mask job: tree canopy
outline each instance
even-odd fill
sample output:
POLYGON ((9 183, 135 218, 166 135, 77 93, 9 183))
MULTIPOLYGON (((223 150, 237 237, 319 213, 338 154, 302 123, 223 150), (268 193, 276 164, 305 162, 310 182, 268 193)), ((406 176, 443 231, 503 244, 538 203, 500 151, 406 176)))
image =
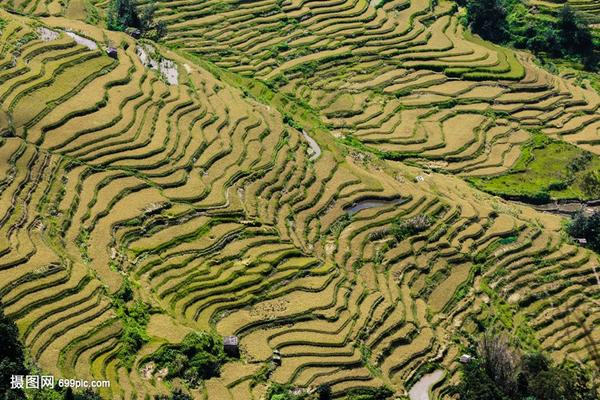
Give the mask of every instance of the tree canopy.
POLYGON ((139 29, 141 34, 147 37, 157 40, 166 35, 167 31, 167 25, 162 21, 155 21, 155 14, 158 8, 154 2, 141 7, 137 7, 133 0, 111 0, 108 7, 107 16, 107 25, 108 29, 118 31, 124 31, 129 28, 139 29))
POLYGON ((181 344, 163 346, 152 356, 152 360, 157 364, 158 368, 168 368, 168 378, 175 378, 177 377, 185 379, 190 385, 195 386, 199 384, 201 380, 210 378, 219 375, 220 369, 226 358, 223 348, 222 340, 220 336, 204 332, 193 332, 185 337, 181 344))
POLYGON ((545 54, 551 57, 572 57, 581 61, 586 69, 596 69, 598 61, 595 51, 595 43, 589 26, 566 4, 559 11, 554 22, 536 18, 532 11, 520 0, 458 0, 458 3, 466 7, 466 22, 472 30, 483 38, 496 43, 513 45, 518 48, 527 49, 537 54, 545 54))
POLYGON ((123 31, 129 27, 135 27, 137 28, 141 26, 141 22, 134 4, 132 0, 111 0, 107 12, 107 25, 110 30, 123 31))
POLYGON ((600 212, 596 212, 588 216, 582 213, 576 214, 569 223, 567 227, 569 233, 572 237, 586 239, 588 246, 593 250, 600 253, 600 212))
POLYGON ((2 305, 0 303, 0 336, 1 340, 0 351, 0 400, 25 399, 25 393, 19 389, 11 389, 11 376, 16 375, 26 375, 27 371, 25 364, 25 358, 23 348, 19 338, 18 330, 14 322, 5 315, 2 305))
POLYGON ((599 394, 594 384, 591 372, 580 364, 568 360, 556 365, 544 354, 537 352, 523 353, 511 344, 508 335, 486 334, 481 338, 477 347, 477 353, 474 359, 463 366, 461 382, 456 386, 455 390, 461 400, 597 400, 599 394))

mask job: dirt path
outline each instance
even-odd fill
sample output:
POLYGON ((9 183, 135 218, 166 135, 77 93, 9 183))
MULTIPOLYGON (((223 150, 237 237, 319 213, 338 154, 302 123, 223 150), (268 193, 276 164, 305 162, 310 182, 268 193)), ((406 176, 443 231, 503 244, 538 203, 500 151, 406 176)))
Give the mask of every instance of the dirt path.
POLYGON ((310 147, 312 150, 312 152, 310 156, 310 160, 315 160, 321 155, 321 151, 320 147, 316 141, 311 137, 303 130, 302 133, 303 136, 308 143, 310 147))
POLYGON ((430 391, 434 384, 440 381, 444 376, 445 372, 442 370, 437 370, 433 372, 425 375, 416 383, 412 387, 409 392, 409 396, 410 400, 430 400, 429 395, 430 391))

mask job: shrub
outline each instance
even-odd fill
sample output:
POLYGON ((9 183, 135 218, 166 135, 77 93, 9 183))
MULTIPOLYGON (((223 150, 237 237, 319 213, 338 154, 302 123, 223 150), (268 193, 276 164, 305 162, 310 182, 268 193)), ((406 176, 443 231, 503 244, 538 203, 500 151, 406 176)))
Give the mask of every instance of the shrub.
POLYGON ((389 398, 393 395, 393 391, 386 387, 380 387, 376 388, 368 388, 351 390, 348 396, 348 400, 384 400, 389 398))
POLYGON ((582 238, 587 240, 587 245, 593 250, 600 253, 600 212, 596 212, 588 216, 582 213, 576 214, 569 223, 567 227, 568 233, 575 238, 582 238))
POLYGON ((518 48, 528 49, 539 55, 544 54, 554 57, 562 57, 573 56, 579 59, 586 69, 596 69, 598 60, 595 54, 595 43, 589 26, 573 12, 566 3, 561 9, 555 22, 537 18, 521 0, 460 0, 459 4, 464 5, 467 11, 466 22, 472 30, 483 38, 496 43, 513 45, 518 48))
POLYGON ((154 400, 192 400, 193 398, 188 394, 184 392, 179 388, 175 388, 172 392, 170 396, 166 395, 158 395, 154 396, 154 400))
POLYGON ((27 370, 24 364, 25 360, 23 348, 22 344, 19 339, 18 329, 13 321, 5 316, 2 306, 0 304, 0 399, 12 400, 15 399, 25 399, 25 393, 19 389, 15 390, 11 389, 11 377, 14 375, 27 375, 27 370))
POLYGON ((553 365, 552 361, 543 354, 536 352, 523 354, 515 347, 509 345, 509 337, 505 334, 495 335, 486 333, 480 341, 475 359, 463 365, 461 380, 454 390, 461 400, 520 400, 524 399, 547 400, 590 400, 598 398, 598 392, 594 386, 590 371, 580 364, 567 361, 559 365, 553 365))
POLYGON ((131 0, 111 0, 107 12, 107 25, 108 29, 118 31, 123 31, 128 27, 140 27, 140 22, 134 2, 131 0))
POLYGON ((321 400, 330 400, 332 397, 332 392, 331 387, 327 384, 321 384, 317 389, 318 399, 321 400))
POLYGON ((412 236, 416 234, 424 231, 430 227, 432 222, 429 216, 423 215, 418 215, 408 219, 398 219, 392 224, 391 233, 396 241, 399 242, 403 240, 408 237, 412 236))
POLYGON ((123 327, 123 331, 120 338, 121 348, 118 353, 118 358, 123 364, 128 369, 132 367, 137 353, 146 342, 150 339, 146 332, 146 328, 149 321, 149 311, 150 307, 145 303, 139 300, 130 304, 123 300, 132 297, 127 285, 124 285, 123 289, 118 293, 113 303, 117 315, 120 319, 123 327))
POLYGON ((128 28, 137 28, 145 36, 157 40, 165 36, 167 32, 167 26, 163 21, 155 22, 154 18, 157 8, 156 4, 152 3, 141 7, 136 7, 134 0, 111 0, 107 12, 107 28, 116 31, 124 31, 128 28))
POLYGON ((309 396, 305 393, 297 394, 293 394, 291 385, 284 385, 276 383, 272 383, 267 391, 266 398, 268 400, 305 400, 309 396))
POLYGON ((160 348, 151 358, 159 368, 168 368, 168 378, 184 378, 191 386, 197 386, 201 380, 208 379, 219 375, 221 366, 225 362, 226 358, 221 337, 217 335, 204 332, 195 332, 187 335, 184 339, 181 344, 173 345, 167 345, 160 348))

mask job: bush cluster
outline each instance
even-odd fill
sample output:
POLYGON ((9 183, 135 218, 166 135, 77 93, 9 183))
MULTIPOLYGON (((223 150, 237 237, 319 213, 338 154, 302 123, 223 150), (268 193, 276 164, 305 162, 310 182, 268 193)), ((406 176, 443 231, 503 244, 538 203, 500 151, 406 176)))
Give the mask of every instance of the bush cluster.
POLYGON ((219 375, 221 367, 226 360, 226 356, 224 352, 222 338, 218 335, 205 332, 194 332, 187 335, 180 344, 170 345, 165 345, 152 355, 151 360, 154 361, 159 369, 168 368, 167 378, 181 378, 187 381, 190 385, 195 387, 200 384, 201 380, 208 379, 219 375))
POLYGON ((11 375, 26 375, 27 371, 24 364, 25 359, 22 345, 18 337, 18 331, 16 326, 12 320, 5 316, 2 308, 0 306, 0 336, 2 345, 0 347, 0 399, 4 399, 8 400, 25 398, 25 393, 21 390, 10 390, 11 375))
POLYGON ((480 341, 476 350, 477 354, 474 360, 463 365, 461 381, 454 389, 461 400, 596 400, 599 394, 594 386, 591 372, 578 363, 566 361, 558 365, 554 363, 547 357, 539 352, 523 353, 511 344, 507 335, 486 334, 480 341))
POLYGON ((600 212, 596 212, 588 216, 582 213, 576 214, 571 220, 567 226, 568 232, 572 237, 586 239, 588 247, 600 254, 600 212))
POLYGON ((121 321, 123 329, 120 339, 121 347, 117 356, 126 368, 132 368, 136 355, 143 345, 149 341, 149 337, 146 331, 146 328, 150 318, 150 306, 139 300, 133 300, 133 290, 130 283, 127 279, 124 284, 116 295, 113 301, 113 306, 117 315, 121 321))
POLYGON ((406 238, 417 234, 424 231, 430 227, 432 223, 432 221, 430 217, 426 215, 419 215, 406 219, 399 219, 395 221, 392 225, 391 229, 391 233, 394 238, 397 242, 400 242, 406 238))
MULTIPOLYGON (((272 383, 267 391, 266 400, 330 400, 334 397, 330 386, 326 384, 319 385, 315 391, 310 393, 303 391, 296 392, 292 386, 288 384, 283 385, 276 383, 272 383)), ((344 400, 387 400, 393 395, 393 391, 385 387, 370 388, 356 389, 350 391, 344 400)))
POLYGON ((566 3, 561 9, 554 21, 536 17, 532 9, 527 6, 520 0, 457 0, 458 4, 467 7, 466 22, 472 30, 483 38, 496 43, 513 45, 518 48, 527 49, 537 54, 545 54, 553 58, 572 57, 582 62, 585 68, 591 70, 596 69, 598 62, 594 40, 589 26, 571 10, 566 3))
POLYGON ((111 0, 107 12, 107 28, 116 31, 124 31, 129 28, 138 29, 143 36, 157 40, 165 36, 167 32, 167 27, 163 20, 156 22, 154 18, 157 8, 156 4, 154 3, 138 8, 133 0, 111 0))

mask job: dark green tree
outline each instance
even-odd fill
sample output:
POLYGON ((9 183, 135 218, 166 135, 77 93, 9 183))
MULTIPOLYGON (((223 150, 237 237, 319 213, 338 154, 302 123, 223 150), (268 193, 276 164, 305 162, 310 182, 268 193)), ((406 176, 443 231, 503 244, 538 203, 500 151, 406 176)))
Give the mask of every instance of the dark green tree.
POLYGON ((226 357, 223 348, 223 343, 220 336, 204 332, 195 332, 186 336, 181 344, 163 346, 151 357, 156 363, 159 368, 168 368, 169 373, 167 377, 172 378, 180 377, 184 379, 193 386, 198 385, 201 380, 210 378, 219 375, 221 366, 225 361, 226 357))
POLYGON ((541 56, 560 57, 572 57, 581 61, 587 70, 593 70, 597 68, 598 60, 594 39, 589 26, 566 4, 558 13, 556 22, 538 19, 521 0, 457 0, 459 4, 464 5, 467 11, 466 20, 472 31, 478 34, 484 39, 503 44, 509 44, 519 48, 527 49, 541 56))
POLYGON ((2 305, 0 303, 0 399, 7 400, 26 399, 23 390, 17 389, 11 389, 11 377, 14 375, 26 375, 28 371, 24 364, 25 360, 23 348, 22 344, 19 339, 18 329, 13 321, 5 315, 2 305))
POLYGON ((583 61, 586 66, 590 67, 596 62, 594 54, 594 41, 589 27, 581 20, 577 16, 568 5, 564 5, 559 14, 558 25, 562 42, 562 46, 569 54, 581 56, 583 61))
POLYGON ((150 4, 140 8, 139 15, 139 27, 144 33, 154 28, 154 18, 157 7, 155 3, 150 3, 150 4))
POLYGON ((461 382, 454 389, 460 400, 597 400, 599 394, 593 383, 593 379, 589 370, 580 364, 568 361, 556 366, 552 361, 541 353, 531 353, 523 355, 515 349, 507 346, 503 336, 487 335, 487 350, 480 344, 477 348, 477 354, 476 358, 462 367, 461 382))
POLYGON ((468 22, 474 32, 478 33, 484 39, 496 42, 503 42, 508 38, 506 16, 507 18, 507 11, 502 0, 467 0, 466 5, 468 22))
POLYGON ((393 391, 386 387, 382 387, 372 388, 368 388, 351 390, 348 395, 347 400, 386 400, 390 398, 394 394, 393 391))
POLYGON ((331 400, 332 398, 332 391, 330 385, 326 384, 321 384, 317 389, 318 396, 319 400, 331 400))
POLYGON ((593 385, 588 371, 580 365, 569 361, 565 362, 559 366, 553 366, 551 361, 546 357, 540 354, 537 354, 524 357, 523 380, 527 383, 526 387, 521 386, 522 393, 526 393, 538 400, 552 400, 556 399, 575 400, 592 400, 597 399, 598 394, 593 385))
POLYGON ((131 0, 111 0, 108 7, 107 16, 107 26, 109 30, 122 31, 129 27, 133 27, 140 28, 140 22, 134 2, 131 0))
POLYGON ((461 400, 507 400, 509 399, 496 385, 492 378, 488 375, 484 366, 477 359, 463 366, 463 372, 462 379, 456 390, 461 400))
POLYGON ((573 237, 586 239, 589 247, 595 251, 600 253, 600 212, 596 212, 589 216, 581 213, 576 214, 570 222, 567 229, 569 234, 573 237))
POLYGON ((107 12, 107 25, 108 29, 118 31, 124 31, 128 28, 136 28, 146 37, 157 40, 165 36, 167 32, 167 24, 163 21, 155 22, 155 15, 158 8, 156 4, 152 2, 144 6, 136 7, 134 0, 111 0, 107 12))
POLYGON ((73 391, 70 387, 65 390, 64 399, 65 400, 75 400, 75 396, 73 391))
POLYGON ((162 38, 166 36, 168 32, 167 24, 163 21, 158 21, 155 25, 156 38, 158 39, 162 38))
POLYGON ((83 391, 78 393, 74 393, 74 399, 77 400, 102 400, 102 397, 97 393, 90 389, 87 389, 83 391))
POLYGON ((184 392, 179 388, 175 388, 170 395, 158 395, 154 396, 154 400, 192 400, 192 397, 188 394, 184 392))

